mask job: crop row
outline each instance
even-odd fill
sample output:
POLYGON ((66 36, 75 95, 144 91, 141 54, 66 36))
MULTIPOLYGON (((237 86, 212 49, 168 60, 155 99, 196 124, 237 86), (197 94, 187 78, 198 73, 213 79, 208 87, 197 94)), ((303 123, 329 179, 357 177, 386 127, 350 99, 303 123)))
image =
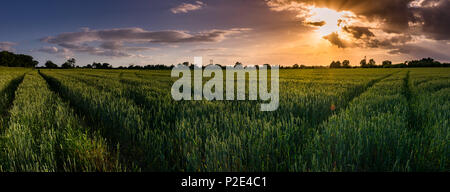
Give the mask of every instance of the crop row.
POLYGON ((54 93, 49 89, 45 80, 34 71, 27 74, 15 93, 15 98, 13 103, 13 107, 10 111, 10 117, 8 126, 3 134, 2 151, 0 154, 1 161, 1 170, 6 171, 75 171, 116 171, 121 169, 113 155, 108 150, 106 141, 90 130, 82 124, 82 120, 77 117, 67 103, 65 103, 54 93))

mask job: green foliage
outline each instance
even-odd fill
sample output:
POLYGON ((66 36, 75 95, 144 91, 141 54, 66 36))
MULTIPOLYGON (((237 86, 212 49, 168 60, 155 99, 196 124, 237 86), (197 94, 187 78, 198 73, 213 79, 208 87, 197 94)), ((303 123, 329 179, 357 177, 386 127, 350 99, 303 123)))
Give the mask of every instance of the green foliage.
POLYGON ((49 61, 46 62, 45 65, 46 68, 58 68, 58 65, 49 60, 49 61))
POLYGON ((61 68, 68 69, 75 68, 75 66, 76 60, 73 58, 70 59, 66 61, 66 62, 62 64, 61 68))
POLYGON ((0 66, 13 67, 33 67, 33 68, 37 66, 38 62, 34 60, 32 56, 21 54, 16 54, 6 51, 1 51, 0 54, 0 66))

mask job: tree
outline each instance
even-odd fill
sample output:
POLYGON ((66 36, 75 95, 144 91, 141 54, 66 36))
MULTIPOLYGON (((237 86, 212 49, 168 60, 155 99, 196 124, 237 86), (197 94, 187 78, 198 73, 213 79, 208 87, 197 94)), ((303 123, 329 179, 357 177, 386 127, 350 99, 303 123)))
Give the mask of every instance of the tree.
POLYGON ((344 60, 342 63, 342 67, 345 68, 350 68, 350 61, 348 60, 344 60))
POLYGON ((58 65, 49 60, 47 62, 46 60, 45 67, 48 68, 58 68, 58 65))
POLYGON ((368 60, 364 59, 360 61, 360 65, 362 68, 366 68, 367 66, 367 61, 368 60))
POLYGON ((3 51, 1 52, 0 53, 0 66, 10 66, 13 62, 14 64, 15 55, 12 53, 7 51, 3 51))
POLYGON ((371 67, 376 67, 376 63, 374 59, 370 59, 368 64, 370 68, 371 67))
POLYGON ((431 58, 424 58, 420 60, 415 60, 407 62, 407 66, 410 67, 441 67, 446 66, 435 60, 431 58))
POLYGON ((103 69, 108 69, 113 67, 111 65, 107 63, 103 63, 102 66, 103 69))
POLYGON ((70 58, 72 59, 67 60, 61 67, 65 69, 68 69, 75 68, 75 66, 76 60, 74 58, 70 58))
POLYGON ((299 67, 299 65, 298 64, 294 64, 293 67, 294 69, 298 69, 299 67))
POLYGON ((388 68, 392 66, 392 62, 388 60, 386 60, 382 62, 382 67, 384 68, 388 68))
POLYGON ((331 65, 330 63, 330 68, 341 68, 341 62, 339 61, 332 61, 331 65))
POLYGON ((92 67, 96 69, 98 69, 102 68, 102 64, 100 63, 93 62, 92 67))

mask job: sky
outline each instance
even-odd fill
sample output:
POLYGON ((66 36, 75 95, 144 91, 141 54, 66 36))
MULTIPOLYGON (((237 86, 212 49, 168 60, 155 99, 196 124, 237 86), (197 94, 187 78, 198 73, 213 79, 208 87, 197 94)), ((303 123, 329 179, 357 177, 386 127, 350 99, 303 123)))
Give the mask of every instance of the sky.
POLYGON ((379 63, 385 60, 401 63, 408 60, 430 57, 443 62, 450 62, 450 0, 261 0, 63 0, 16 0, 2 2, 0 9, 0 50, 31 55, 43 65, 48 59, 59 64, 70 58, 76 58, 77 64, 81 66, 96 62, 106 62, 116 66, 163 64, 169 65, 181 63, 185 61, 192 62, 194 57, 202 56, 205 64, 209 64, 212 59, 215 64, 231 65, 239 61, 245 65, 271 64, 276 65, 328 65, 334 60, 350 60, 352 65, 357 65, 364 57, 373 58, 379 63))

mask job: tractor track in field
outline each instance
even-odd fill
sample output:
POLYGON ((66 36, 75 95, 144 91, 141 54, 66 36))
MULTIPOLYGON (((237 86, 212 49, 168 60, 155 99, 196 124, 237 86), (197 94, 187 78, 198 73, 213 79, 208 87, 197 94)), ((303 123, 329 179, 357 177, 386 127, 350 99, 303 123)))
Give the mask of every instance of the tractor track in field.
MULTIPOLYGON (((131 101, 139 107, 148 108, 148 103, 144 101, 146 101, 146 96, 139 93, 131 89, 128 89, 128 92, 132 93, 133 96, 126 96, 123 98, 125 98, 131 101)), ((90 84, 89 81, 86 80, 76 76, 71 75, 67 75, 67 77, 80 82, 86 85, 94 88, 100 91, 103 91, 113 93, 116 97, 124 97, 122 96, 117 94, 113 92, 112 91, 97 85, 90 84)), ((95 78, 99 78, 101 77, 94 76, 90 76, 95 78)), ((119 82, 122 83, 123 83, 121 79, 119 82)))
MULTIPOLYGON (((324 129, 323 125, 327 123, 329 119, 335 115, 336 115, 347 109, 352 102, 366 92, 372 87, 379 82, 388 78, 395 74, 399 73, 402 71, 397 71, 376 79, 372 80, 361 88, 360 90, 356 89, 355 93, 351 94, 350 95, 349 99, 343 104, 341 108, 337 109, 336 111, 330 112, 320 119, 315 123, 311 124, 311 128, 313 131, 312 133, 307 135, 304 139, 309 140, 311 140, 319 131, 319 135, 324 129)), ((303 148, 304 146, 307 142, 300 142, 300 148, 303 148)))
MULTIPOLYGON (((92 118, 88 115, 86 115, 85 111, 72 103, 70 98, 69 98, 60 91, 61 83, 57 80, 47 75, 43 74, 39 71, 39 75, 45 80, 50 90, 60 98, 61 98, 63 102, 67 103, 71 109, 73 109, 74 113, 78 118, 80 120, 80 124, 87 129, 89 134, 92 134, 97 131, 101 131, 103 127, 100 127, 97 120, 92 118)), ((115 146, 110 143, 108 143, 109 147, 109 152, 115 156, 115 146)))
MULTIPOLYGON (((0 95, 6 95, 7 100, 6 100, 5 104, 1 110, 0 108, 0 119, 2 119, 2 121, 0 121, 0 126, 5 127, 8 125, 10 113, 9 112, 12 107, 13 107, 13 103, 15 99, 15 94, 19 86, 23 81, 27 73, 24 73, 24 74, 12 80, 11 81, 5 89, 1 91, 0 95)), ((1 129, 2 134, 5 129, 1 129)))
POLYGON ((96 131, 98 127, 94 125, 96 121, 92 119, 85 115, 84 116, 85 113, 71 102, 69 98, 60 93, 59 88, 60 90, 60 82, 52 79, 48 76, 43 74, 39 71, 39 75, 45 80, 50 90, 55 94, 62 99, 62 101, 69 104, 70 108, 72 108, 77 116, 78 116, 82 125, 87 128, 91 131, 96 131))
MULTIPOLYGON (((62 86, 60 81, 48 75, 38 72, 44 79, 49 87, 49 89, 59 97, 65 102, 69 104, 70 108, 74 110, 75 115, 79 117, 82 125, 89 129, 90 134, 100 130, 100 135, 107 140, 108 150, 112 157, 116 157, 119 162, 127 164, 132 160, 123 157, 121 157, 125 159, 120 159, 118 155, 122 152, 122 149, 119 149, 117 143, 111 142, 111 137, 107 136, 103 133, 103 130, 108 128, 108 126, 103 126, 98 119, 92 117, 84 110, 78 106, 74 105, 70 98, 62 93, 60 90, 62 86)), ((82 83, 84 83, 88 86, 91 86, 99 90, 101 90, 94 85, 79 81, 82 83)), ((72 80, 77 80, 76 78, 72 80)))
MULTIPOLYGON (((331 117, 336 114, 338 114, 343 111, 347 109, 350 104, 351 103, 356 99, 360 97, 363 94, 369 89, 379 82, 384 80, 390 77, 395 74, 402 72, 400 71, 396 71, 398 72, 391 73, 380 78, 379 78, 372 80, 363 87, 360 91, 356 91, 356 93, 352 94, 351 95, 347 102, 344 103, 344 105, 336 111, 329 114, 317 124, 317 126, 319 126, 325 123, 331 117)), ((319 127, 315 127, 316 129, 319 127)))
MULTIPOLYGON (((352 97, 349 100, 341 109, 342 110, 346 109, 350 103, 363 94, 369 89, 379 82, 384 80, 390 77, 395 74, 399 73, 401 71, 398 71, 384 76, 380 78, 375 79, 371 81, 365 86, 364 87, 361 91, 357 93, 352 97)), ((340 112, 340 110, 337 111, 340 112)))
POLYGON ((408 128, 411 130, 416 130, 421 127, 422 127, 422 121, 417 121, 418 117, 418 116, 414 110, 413 111, 414 105, 413 107, 414 98, 413 94, 411 90, 410 76, 410 72, 408 69, 408 71, 404 79, 403 78, 404 83, 403 88, 404 90, 403 95, 406 97, 407 101, 407 109, 408 113, 407 116, 408 124, 408 128))

